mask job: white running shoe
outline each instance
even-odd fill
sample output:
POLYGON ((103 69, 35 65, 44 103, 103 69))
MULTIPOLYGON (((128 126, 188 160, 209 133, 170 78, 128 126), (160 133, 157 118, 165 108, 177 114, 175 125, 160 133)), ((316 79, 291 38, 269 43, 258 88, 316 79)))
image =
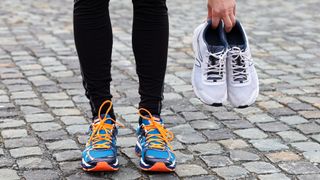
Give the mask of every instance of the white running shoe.
POLYGON ((214 30, 211 27, 211 20, 200 25, 195 29, 193 39, 193 48, 195 56, 195 63, 193 68, 192 77, 192 83, 194 91, 196 95, 200 100, 206 104, 216 106, 221 106, 223 102, 227 101, 227 88, 226 65, 227 49, 228 47, 222 22, 220 23, 218 28, 214 30))
POLYGON ((229 47, 227 59, 227 69, 228 95, 228 99, 233 106, 238 107, 246 107, 254 103, 259 93, 259 83, 258 78, 253 62, 249 45, 248 39, 246 35, 245 31, 238 20, 231 32, 226 34, 229 47))

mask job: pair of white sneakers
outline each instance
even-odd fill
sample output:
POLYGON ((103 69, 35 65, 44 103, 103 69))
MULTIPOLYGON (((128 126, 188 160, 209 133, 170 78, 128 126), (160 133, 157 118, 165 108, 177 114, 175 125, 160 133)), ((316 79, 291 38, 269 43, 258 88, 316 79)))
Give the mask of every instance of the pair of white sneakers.
POLYGON ((225 33, 223 24, 221 21, 217 29, 211 29, 211 21, 207 21, 196 28, 194 32, 193 43, 193 48, 195 55, 195 62, 192 75, 192 83, 195 94, 200 100, 206 104, 216 106, 220 106, 228 100, 234 107, 246 107, 254 103, 259 93, 259 83, 257 74, 252 59, 247 36, 240 22, 238 20, 230 33, 225 33))

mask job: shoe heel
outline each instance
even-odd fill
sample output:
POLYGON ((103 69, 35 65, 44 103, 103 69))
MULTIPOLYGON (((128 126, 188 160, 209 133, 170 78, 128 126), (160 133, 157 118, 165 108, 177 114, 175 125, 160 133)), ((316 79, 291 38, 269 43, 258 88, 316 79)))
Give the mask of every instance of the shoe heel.
POLYGON ((141 157, 141 150, 137 144, 135 147, 135 154, 139 157, 141 157))

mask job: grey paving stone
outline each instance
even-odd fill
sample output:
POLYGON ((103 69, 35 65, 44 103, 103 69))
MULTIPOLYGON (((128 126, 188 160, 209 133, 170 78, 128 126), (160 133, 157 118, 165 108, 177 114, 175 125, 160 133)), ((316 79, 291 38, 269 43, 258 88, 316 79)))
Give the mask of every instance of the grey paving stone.
POLYGON ((269 123, 258 123, 257 126, 261 129, 266 132, 274 132, 285 131, 291 128, 288 127, 288 126, 280 122, 271 122, 269 123))
POLYGON ((288 163, 283 163, 279 164, 279 167, 283 170, 289 174, 293 174, 297 175, 298 174, 311 174, 320 173, 320 169, 316 167, 316 166, 309 162, 286 162, 288 163))
POLYGON ((26 130, 24 129, 8 129, 6 130, 2 130, 1 134, 3 138, 11 139, 12 138, 19 138, 28 136, 28 134, 26 130))
POLYGON ((255 161, 260 159, 261 158, 257 155, 253 153, 241 150, 233 150, 231 151, 230 152, 230 156, 231 160, 236 161, 255 161))
POLYGON ((11 98, 14 99, 24 99, 37 98, 37 95, 32 91, 24 91, 22 92, 12 92, 12 94, 11 98))
POLYGON ((67 150, 69 151, 58 152, 53 154, 53 156, 58 162, 65 161, 79 160, 81 157, 81 151, 79 150, 67 150))
POLYGON ((89 127, 90 126, 86 124, 84 125, 73 125, 67 126, 66 130, 67 130, 69 134, 86 134, 88 131, 89 127))
POLYGON ((233 129, 239 129, 252 128, 253 126, 252 124, 247 121, 243 120, 235 120, 231 121, 223 121, 222 123, 228 127, 228 128, 233 129))
POLYGON ((250 139, 263 139, 269 136, 262 131, 256 128, 248 128, 250 129, 247 129, 237 130, 233 132, 243 138, 250 139))
POLYGON ((278 139, 264 139, 262 140, 250 140, 249 142, 256 148, 261 151, 271 151, 284 150, 289 149, 289 147, 280 142, 278 139))
POLYGON ((320 151, 307 151, 309 152, 304 152, 303 154, 305 158, 309 160, 311 162, 320 163, 320 151))
POLYGON ((1 178, 5 179, 6 180, 19 180, 20 178, 15 170, 9 169, 0 169, 0 174, 1 178))
POLYGON ((208 119, 208 117, 204 114, 201 112, 183 112, 182 114, 187 121, 197 120, 208 119))
POLYGON ((296 111, 307 110, 314 110, 315 108, 309 104, 305 103, 288 103, 287 106, 296 111))
POLYGON ((74 107, 74 103, 70 100, 49 100, 51 101, 46 101, 46 104, 51 108, 67 108, 74 107))
POLYGON ((17 163, 20 169, 51 169, 53 167, 50 161, 45 159, 40 158, 36 158, 32 157, 30 158, 25 158, 17 160, 17 163))
POLYGON ((121 147, 134 147, 136 144, 137 138, 135 137, 118 137, 117 140, 117 145, 121 147))
POLYGON ((194 156, 191 154, 187 154, 183 153, 180 151, 176 151, 174 152, 177 160, 177 163, 182 163, 182 164, 192 160, 194 159, 194 156))
POLYGON ((291 147, 292 146, 298 150, 301 151, 306 151, 304 152, 311 151, 320 151, 320 145, 319 143, 311 142, 297 142, 295 143, 291 143, 291 147))
POLYGON ((218 129, 220 128, 219 125, 214 122, 215 121, 209 120, 198 120, 190 122, 190 124, 194 129, 199 130, 214 129, 218 129))
POLYGON ((188 124, 183 124, 185 125, 180 125, 170 128, 169 129, 177 136, 175 136, 180 142, 188 144, 197 143, 206 142, 206 140, 201 134, 196 131, 188 124))
POLYGON ((12 148, 23 147, 27 147, 34 146, 38 145, 38 143, 36 139, 32 137, 28 137, 26 138, 9 139, 6 139, 4 142, 5 149, 6 148, 10 149, 12 148))
POLYGON ((188 149, 191 151, 197 154, 205 155, 216 154, 221 154, 223 151, 222 147, 218 144, 213 142, 208 142, 210 143, 200 144, 190 145, 189 144, 188 149))
POLYGON ((58 130, 62 128, 61 125, 57 124, 59 123, 51 122, 48 122, 44 123, 35 123, 31 124, 32 129, 39 132, 49 131, 58 130))
POLYGON ((315 123, 309 123, 307 124, 300 124, 296 126, 297 128, 298 129, 305 134, 309 135, 308 134, 320 133, 320 125, 319 125, 315 123))
POLYGON ((311 180, 320 179, 320 174, 311 174, 309 175, 299 175, 298 178, 300 180, 311 180))
POLYGON ((59 119, 66 125, 81 124, 88 124, 88 123, 85 119, 84 117, 80 116, 64 116, 59 119))
POLYGON ((220 176, 225 179, 235 179, 246 178, 248 176, 249 172, 245 169, 241 167, 237 166, 227 166, 229 167, 226 167, 216 168, 212 170, 217 173, 220 176))
POLYGON ((252 162, 244 163, 243 165, 248 171, 259 174, 272 173, 276 173, 281 171, 275 167, 271 164, 266 162, 258 161, 260 162, 252 162))
POLYGON ((176 167, 176 172, 179 177, 185 177, 190 176, 203 175, 208 174, 208 172, 200 166, 195 164, 182 164, 176 167))
POLYGON ((67 137, 67 133, 63 130, 59 130, 55 131, 49 131, 41 132, 37 132, 37 134, 39 138, 46 141, 57 140, 63 139, 67 137))
POLYGON ((20 108, 23 113, 27 115, 40 113, 44 113, 44 110, 40 108, 36 107, 28 106, 21 106, 20 108))
POLYGON ((20 148, 12 149, 9 151, 12 157, 16 158, 29 156, 38 155, 42 155, 42 152, 40 148, 38 147, 22 147, 20 148))
POLYGON ((265 114, 253 114, 255 115, 251 115, 247 116, 247 119, 252 123, 256 123, 269 122, 276 121, 275 119, 270 116, 269 116, 265 114))
POLYGON ((20 127, 26 124, 25 123, 23 120, 9 119, 0 119, 0 129, 4 129, 11 128, 20 127))
POLYGON ((135 170, 131 168, 121 168, 118 172, 112 175, 112 178, 115 179, 126 179, 131 180, 138 179, 141 175, 135 170))
POLYGON ((279 119, 287 124, 292 125, 304 123, 305 123, 309 122, 304 118, 300 116, 282 116, 284 117, 280 117, 279 119))
POLYGON ((200 156, 200 157, 205 163, 208 167, 222 167, 227 166, 233 164, 233 163, 228 157, 220 155, 211 155, 209 156, 200 156))
POLYGON ((79 115, 81 114, 79 110, 78 109, 68 108, 69 109, 65 108, 63 109, 54 109, 52 110, 55 115, 60 116, 66 116, 79 115))
POLYGON ((18 99, 13 101, 18 105, 24 105, 35 106, 39 106, 41 105, 41 101, 38 99, 27 99, 29 100, 23 99, 18 99))
POLYGON ((164 179, 177 180, 179 179, 178 176, 177 176, 174 174, 152 174, 154 175, 149 175, 150 180, 160 180, 164 179))
POLYGON ((203 134, 210 140, 218 140, 234 138, 234 134, 228 129, 221 129, 223 128, 216 130, 207 130, 203 131, 203 134))
POLYGON ((275 109, 270 109, 269 112, 270 113, 274 116, 277 117, 282 116, 286 116, 298 114, 296 112, 288 108, 277 108, 275 109))
POLYGON ((280 173, 277 173, 273 174, 261 175, 257 176, 260 178, 258 179, 265 180, 276 180, 274 179, 281 180, 290 180, 290 178, 289 178, 284 174, 280 173))
POLYGON ((248 144, 244 141, 240 139, 226 139, 228 140, 223 140, 217 141, 221 144, 226 148, 229 149, 241 149, 249 147, 248 144))
POLYGON ((237 113, 232 112, 214 112, 213 115, 214 116, 219 120, 236 120, 241 118, 236 114, 237 113))
POLYGON ((74 141, 70 139, 65 139, 67 140, 56 141, 54 142, 46 143, 46 147, 50 150, 65 150, 74 149, 78 149, 78 147, 75 141, 74 141))
POLYGON ((320 143, 320 134, 316 135, 311 136, 313 139, 320 143))
POLYGON ((276 133, 285 141, 288 142, 303 141, 307 140, 308 138, 301 134, 295 131, 282 131, 284 132, 280 132, 276 133))
POLYGON ((29 122, 44 122, 53 121, 54 119, 54 118, 51 114, 47 113, 43 113, 41 114, 29 114, 24 116, 26 121, 29 122))
POLYGON ((57 172, 53 170, 29 170, 31 171, 27 171, 23 172, 23 176, 28 180, 35 180, 52 179, 59 179, 59 175, 58 172, 57 172))
POLYGON ((81 166, 79 166, 79 162, 77 161, 72 161, 68 162, 63 162, 59 163, 59 166, 62 171, 64 176, 66 175, 70 175, 70 174, 74 173, 74 174, 81 169, 81 166))

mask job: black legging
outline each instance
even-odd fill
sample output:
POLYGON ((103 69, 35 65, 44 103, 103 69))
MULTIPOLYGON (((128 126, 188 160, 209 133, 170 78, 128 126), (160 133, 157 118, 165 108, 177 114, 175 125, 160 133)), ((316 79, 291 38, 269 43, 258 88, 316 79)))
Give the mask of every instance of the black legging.
MULTIPOLYGON (((83 80, 83 84, 86 91, 86 96, 90 101, 93 117, 97 116, 98 110, 102 102, 106 100, 111 100, 112 96, 110 92, 111 72, 111 56, 113 40, 112 34, 112 30, 109 13, 109 0, 75 0, 74 7, 74 32, 76 48, 78 53, 83 80)), ((161 102, 163 98, 163 93, 164 79, 167 61, 168 43, 168 35, 169 33, 167 9, 165 0, 133 0, 134 13, 132 38, 133 50, 135 57, 137 68, 137 72, 139 79, 139 92, 141 99, 139 106, 148 109, 153 114, 160 114, 161 110, 161 102)), ((115 117, 112 110, 111 116, 115 117)))

